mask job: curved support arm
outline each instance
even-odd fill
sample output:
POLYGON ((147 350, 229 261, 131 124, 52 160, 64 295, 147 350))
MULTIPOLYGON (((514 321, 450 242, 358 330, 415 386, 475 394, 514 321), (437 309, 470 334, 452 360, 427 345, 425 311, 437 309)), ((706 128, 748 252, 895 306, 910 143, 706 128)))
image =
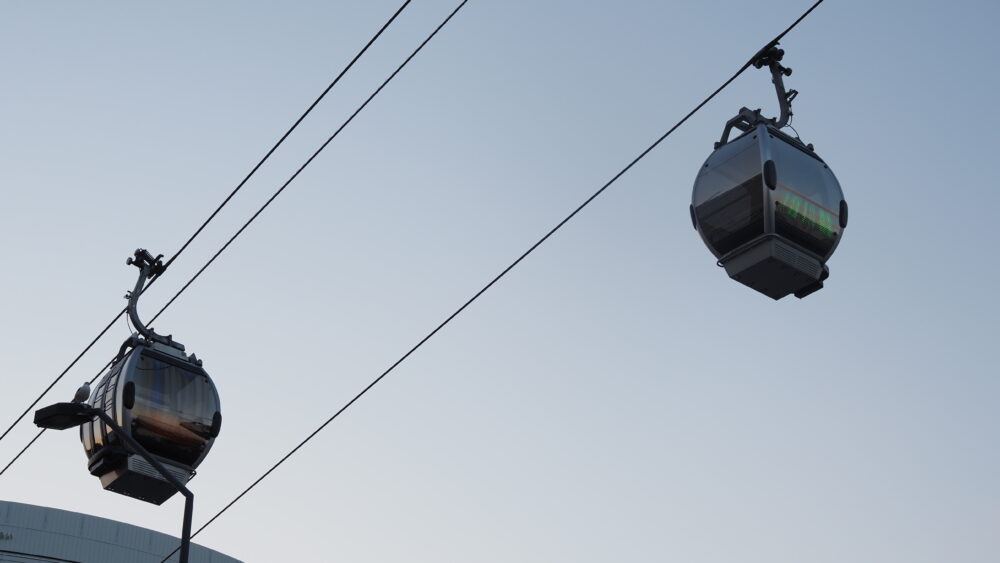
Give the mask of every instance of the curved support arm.
POLYGON ((130 433, 123 430, 106 410, 85 403, 71 402, 55 403, 34 412, 34 423, 44 429, 64 430, 70 428, 77 427, 92 421, 96 417, 100 419, 118 436, 123 439, 131 450, 143 458, 170 484, 185 497, 184 519, 182 527, 180 563, 188 563, 194 494, 182 483, 154 456, 143 447, 130 433))
POLYGON ((180 562, 185 563, 189 562, 189 556, 194 495, 185 485, 181 483, 153 456, 132 437, 130 433, 125 432, 104 410, 88 406, 88 413, 98 417, 106 424, 119 436, 124 439, 131 449, 142 457, 154 467, 160 475, 180 492, 185 498, 184 517, 183 515, 180 555, 180 562))
POLYGON ((772 76, 772 80, 778 98, 780 114, 778 118, 768 120, 778 129, 787 125, 792 114, 791 103, 798 93, 796 90, 786 91, 783 81, 783 77, 792 75, 792 69, 780 65, 784 55, 784 49, 779 49, 775 43, 759 52, 752 64, 756 68, 768 66, 772 76))
POLYGON ((112 363, 117 363, 123 359, 128 351, 136 347, 141 340, 134 332, 128 339, 126 339, 120 347, 119 351, 112 363))
POLYGON ((777 44, 769 44, 759 51, 750 62, 757 69, 767 66, 770 70, 772 79, 778 99, 780 115, 776 118, 767 118, 762 115, 760 109, 752 111, 745 107, 740 110, 739 114, 727 122, 720 140, 714 144, 716 149, 727 143, 732 129, 736 128, 745 132, 750 130, 759 123, 763 122, 768 123, 778 129, 785 127, 792 117, 791 102, 799 93, 795 90, 786 90, 783 81, 783 77, 792 75, 792 69, 785 67, 780 64, 784 54, 782 49, 777 48, 777 44))
POLYGON ((774 125, 779 129, 787 125, 792 114, 791 109, 791 102, 797 94, 796 90, 786 91, 783 82, 783 76, 787 76, 791 75, 792 70, 783 66, 776 60, 772 60, 769 65, 772 76, 772 81, 774 85, 779 102, 780 116, 774 121, 774 125))
POLYGON ((173 341, 170 335, 165 336, 157 334, 153 329, 147 327, 139 318, 137 310, 137 301, 143 291, 146 280, 162 273, 166 269, 161 260, 162 254, 154 258, 146 249, 136 249, 133 258, 129 258, 126 263, 138 267, 140 271, 134 290, 127 295, 129 301, 127 311, 130 319, 139 334, 151 341, 170 346, 184 351, 183 345, 173 341))

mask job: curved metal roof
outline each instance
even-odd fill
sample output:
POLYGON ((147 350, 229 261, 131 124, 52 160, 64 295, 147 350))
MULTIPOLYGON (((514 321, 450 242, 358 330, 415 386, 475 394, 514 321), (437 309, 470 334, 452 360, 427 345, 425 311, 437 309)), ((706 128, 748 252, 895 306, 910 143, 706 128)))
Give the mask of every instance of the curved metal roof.
MULTIPOLYGON (((158 563, 179 544, 179 538, 133 525, 94 516, 57 509, 0 500, 0 563, 52 562, 67 563, 158 563)), ((237 559, 192 543, 190 555, 190 563, 241 563, 237 559)), ((177 561, 176 553, 169 561, 177 561)))

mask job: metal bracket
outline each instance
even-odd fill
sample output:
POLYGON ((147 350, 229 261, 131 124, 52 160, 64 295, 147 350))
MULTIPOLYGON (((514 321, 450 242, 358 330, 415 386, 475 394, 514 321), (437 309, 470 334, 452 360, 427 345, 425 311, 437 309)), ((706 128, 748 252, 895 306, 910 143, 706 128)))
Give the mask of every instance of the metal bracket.
POLYGON ((787 125, 792 114, 791 109, 791 101, 797 96, 798 92, 794 90, 786 92, 783 82, 783 77, 792 75, 792 69, 779 64, 784 55, 784 50, 778 48, 775 44, 759 55, 753 63, 754 68, 769 67, 779 102, 780 118, 770 120, 776 128, 780 129, 787 125))
POLYGON ((132 257, 127 259, 126 264, 135 266, 141 270, 137 281, 134 290, 126 294, 128 301, 127 313, 138 333, 151 342, 159 343, 182 351, 186 348, 181 344, 172 340, 172 335, 159 335, 151 328, 146 327, 138 317, 137 308, 137 301, 143 291, 146 280, 163 273, 165 267, 162 261, 163 254, 153 257, 146 249, 137 249, 132 257))
POLYGON ((753 129, 757 123, 768 120, 762 116, 760 108, 753 110, 743 107, 737 115, 726 123, 722 136, 719 141, 715 143, 714 148, 716 149, 728 143, 731 132, 734 127, 744 132, 747 132, 753 129))
POLYGON ((138 334, 133 333, 129 338, 125 340, 121 346, 117 355, 112 362, 112 364, 116 364, 123 359, 130 349, 133 349, 142 343, 138 334))
POLYGON ((792 116, 791 103, 799 93, 795 90, 786 90, 783 81, 783 77, 792 75, 792 69, 779 64, 784 55, 784 50, 777 48, 776 44, 763 49, 750 63, 757 69, 767 66, 770 70, 779 104, 779 118, 767 118, 763 116, 759 108, 752 111, 745 107, 740 110, 739 114, 727 122, 719 142, 715 143, 716 149, 727 143, 731 132, 734 127, 744 132, 750 131, 759 123, 767 123, 777 129, 785 127, 792 116))

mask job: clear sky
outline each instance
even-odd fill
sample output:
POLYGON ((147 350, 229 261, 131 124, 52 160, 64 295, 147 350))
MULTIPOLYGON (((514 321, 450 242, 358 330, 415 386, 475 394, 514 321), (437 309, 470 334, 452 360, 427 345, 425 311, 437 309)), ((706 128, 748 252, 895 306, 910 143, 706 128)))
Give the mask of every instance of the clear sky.
MULTIPOLYGON (((829 0, 785 39, 797 129, 836 172, 852 211, 825 289, 805 299, 774 302, 728 279, 691 227, 687 212, 692 181, 726 122, 743 105, 777 111, 768 73, 750 70, 465 313, 197 539, 245 561, 629 562, 743 563, 988 562, 1000 551, 1000 385, 996 365, 998 250, 996 149, 1000 3, 990 0, 871 2, 829 0)), ((156 324, 202 358, 223 396, 223 432, 193 482, 196 527, 213 514, 737 69, 753 52, 807 9, 808 1, 620 2, 474 0, 156 324)), ((146 3, 8 2, 0 10, 0 306, 4 429, 121 308, 136 271, 123 263, 136 247, 172 254, 399 4, 379 2, 192 2, 146 3)), ((139 304, 148 319, 458 2, 416 0, 334 92, 139 304)), ((104 491, 89 473, 75 432, 49 432, 0 481, 0 498, 105 516, 177 535, 183 499, 157 507, 104 491)), ((42 403, 67 399, 111 357, 130 331, 122 320, 42 403)), ((25 422, 0 444, 4 465, 36 432, 25 422)))

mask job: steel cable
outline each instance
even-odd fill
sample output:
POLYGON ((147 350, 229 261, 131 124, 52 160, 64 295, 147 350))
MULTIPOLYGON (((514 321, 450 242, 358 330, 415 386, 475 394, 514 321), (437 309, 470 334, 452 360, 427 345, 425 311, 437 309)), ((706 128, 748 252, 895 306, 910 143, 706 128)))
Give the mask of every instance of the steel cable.
MULTIPOLYGON (((500 280, 633 167, 690 118, 751 66, 758 55, 775 45, 817 7, 825 0, 818 0, 787 28, 762 48, 720 86, 605 183, 490 281, 459 307, 325 421, 321 424, 193 533, 192 538, 198 535, 251 491, 266 478, 397 367, 408 358, 500 280)), ((160 561, 164 563, 181 548, 179 546, 160 561)), ((455 11, 459 9, 469 0, 465 0, 455 11)))
MULTIPOLYGON (((249 172, 164 265, 164 270, 178 258, 204 229, 243 187, 301 123, 324 98, 348 71, 383 33, 413 0, 405 0, 393 14, 339 73, 327 87, 249 172)), ((9 426, 0 437, 1 442, 45 396, 110 329, 126 312, 127 308, 123 308, 74 359, 29 405, 9 426)), ((0 473, 1 477, 31 444, 28 444, 0 473)), ((143 288, 144 293, 160 276, 156 276, 143 288)), ((32 443, 39 438, 41 433, 30 442, 32 443)))

